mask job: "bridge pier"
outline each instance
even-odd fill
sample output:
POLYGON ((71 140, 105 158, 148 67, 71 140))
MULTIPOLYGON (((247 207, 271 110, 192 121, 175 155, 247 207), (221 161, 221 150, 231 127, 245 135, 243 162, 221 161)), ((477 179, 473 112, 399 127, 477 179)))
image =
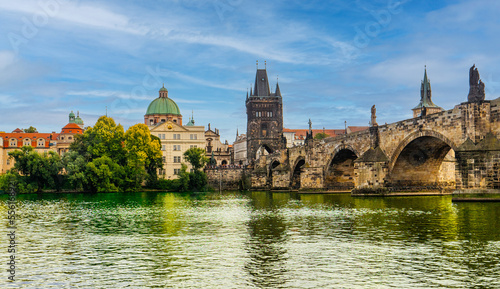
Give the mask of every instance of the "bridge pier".
POLYGON ((491 192, 498 192, 500 189, 500 142, 492 133, 488 133, 485 138, 476 144, 470 138, 456 150, 456 171, 457 191, 464 193, 491 192))
POLYGON ((383 187, 386 185, 385 180, 388 174, 388 166, 389 160, 385 154, 380 147, 375 148, 371 148, 361 156, 361 157, 354 161, 355 189, 370 189, 383 187))

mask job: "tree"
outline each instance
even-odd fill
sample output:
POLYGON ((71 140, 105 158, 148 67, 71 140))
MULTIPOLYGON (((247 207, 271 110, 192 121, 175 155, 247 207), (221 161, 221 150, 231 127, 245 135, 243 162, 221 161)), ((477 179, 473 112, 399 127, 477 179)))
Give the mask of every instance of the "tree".
POLYGON ((162 165, 161 145, 159 139, 151 135, 147 126, 143 124, 136 124, 124 132, 122 125, 117 125, 111 117, 101 116, 93 128, 87 128, 84 134, 75 137, 75 141, 71 144, 70 151, 76 154, 68 156, 68 161, 64 163, 67 167, 68 179, 74 186, 81 186, 88 191, 126 191, 139 189, 144 181, 157 180, 157 171, 162 165), (71 166, 70 161, 77 162, 71 166))
POLYGON ((85 177, 86 175, 86 183, 91 192, 117 192, 121 190, 124 177, 124 170, 108 156, 102 156, 102 157, 95 159, 91 162, 87 163, 86 168, 85 177))
POLYGON ((62 157, 62 163, 66 173, 66 179, 69 183, 72 188, 78 190, 84 189, 86 185, 86 175, 85 177, 86 165, 87 163, 84 157, 79 154, 75 151, 71 151, 67 153, 62 157))
POLYGON ((184 152, 184 156, 185 160, 189 162, 194 170, 198 170, 202 168, 207 164, 209 160, 205 155, 205 150, 200 148, 191 148, 184 152))
POLYGON ((325 138, 329 137, 329 135, 323 132, 319 132, 321 133, 317 133, 314 137, 314 139, 320 140, 325 138))
POLYGON ((15 162, 14 166, 11 171, 15 174, 18 174, 21 181, 26 183, 31 188, 35 191, 40 191, 45 188, 50 189, 61 189, 60 173, 62 169, 62 164, 59 155, 52 151, 41 154, 37 152, 30 146, 23 146, 20 150, 16 150, 8 153, 10 157, 14 158, 15 162))
POLYGON ((126 152, 126 156, 128 169, 135 178, 130 180, 135 187, 138 187, 147 176, 149 174, 151 179, 157 179, 157 171, 162 165, 162 159, 161 146, 158 138, 153 138, 148 128, 145 124, 136 124, 128 129, 124 137, 124 144, 126 152))
POLYGON ((35 127, 31 126, 27 129, 23 129, 24 133, 37 133, 37 129, 35 127))

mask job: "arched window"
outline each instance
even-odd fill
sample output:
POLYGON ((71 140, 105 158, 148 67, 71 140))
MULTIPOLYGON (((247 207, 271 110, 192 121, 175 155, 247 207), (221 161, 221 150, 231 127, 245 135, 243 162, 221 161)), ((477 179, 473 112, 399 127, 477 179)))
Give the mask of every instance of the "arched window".
POLYGON ((45 140, 43 138, 39 138, 37 142, 37 146, 40 147, 44 147, 45 145, 45 140))
POLYGON ((29 138, 25 138, 23 141, 23 146, 31 146, 31 140, 29 138))
POLYGON ((17 140, 15 138, 11 138, 9 144, 10 147, 17 147, 17 140))

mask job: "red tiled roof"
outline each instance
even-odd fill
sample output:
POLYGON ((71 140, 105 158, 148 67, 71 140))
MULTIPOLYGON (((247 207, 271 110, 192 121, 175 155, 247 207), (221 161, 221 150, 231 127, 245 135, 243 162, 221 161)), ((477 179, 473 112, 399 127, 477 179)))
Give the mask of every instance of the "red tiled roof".
POLYGON ((349 130, 352 132, 356 132, 363 131, 369 129, 369 127, 367 126, 348 126, 349 130))
POLYGON ((45 147, 49 147, 50 140, 52 139, 56 139, 56 138, 58 134, 46 133, 35 133, 14 132, 10 133, 0 133, 0 137, 4 138, 3 139, 3 146, 6 147, 10 147, 10 139, 15 138, 17 141, 17 147, 22 147, 23 145, 23 141, 27 138, 31 140, 32 144, 34 144, 33 147, 37 147, 36 143, 38 139, 42 138, 45 139, 45 147))
POLYGON ((78 125, 74 123, 68 123, 67 125, 63 127, 61 133, 68 133, 81 134, 83 133, 83 129, 78 125))

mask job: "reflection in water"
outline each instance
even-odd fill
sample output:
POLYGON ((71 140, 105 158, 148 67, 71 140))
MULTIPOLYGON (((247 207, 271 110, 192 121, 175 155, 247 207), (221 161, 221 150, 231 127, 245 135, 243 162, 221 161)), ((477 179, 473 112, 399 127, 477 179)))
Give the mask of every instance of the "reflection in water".
POLYGON ((247 243, 247 248, 249 259, 245 265, 245 269, 249 272, 250 280, 257 288, 279 288, 285 284, 284 274, 286 270, 286 251, 283 244, 286 240, 286 228, 283 217, 276 211, 272 208, 285 205, 289 199, 289 194, 274 194, 262 192, 254 192, 251 194, 254 205, 254 210, 248 224, 249 239, 247 243))
MULTIPOLYGON (((7 283, 5 278, 0 279, 0 288, 51 288, 72 287, 97 288, 410 288, 500 288, 500 203, 452 203, 450 196, 422 197, 352 198, 347 194, 310 194, 254 192, 244 194, 228 192, 197 197, 168 193, 18 195, 18 246, 19 268, 16 283, 7 283)), ((7 216, 6 196, 0 196, 0 214, 7 216)), ((4 264, 9 257, 5 249, 0 251, 0 258, 4 264)), ((1 236, 7 235, 7 218, 0 229, 1 236)))

